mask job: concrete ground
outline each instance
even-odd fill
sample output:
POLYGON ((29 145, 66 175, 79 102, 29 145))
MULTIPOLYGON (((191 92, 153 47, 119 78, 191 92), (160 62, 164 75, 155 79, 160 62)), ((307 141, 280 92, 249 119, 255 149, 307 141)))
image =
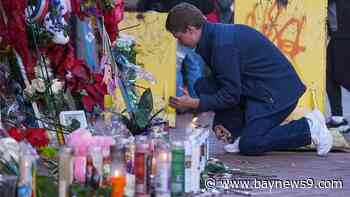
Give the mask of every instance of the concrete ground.
MULTIPOLYGON (((243 170, 254 171, 254 172, 270 176, 275 176, 276 179, 280 179, 285 181, 298 180, 306 180, 311 184, 311 178, 315 186, 319 183, 323 186, 323 183, 330 184, 332 180, 334 188, 338 183, 338 188, 329 189, 320 188, 309 188, 309 187, 302 189, 287 189, 275 188, 271 190, 267 189, 254 189, 251 191, 253 196, 280 197, 287 197, 291 196, 306 197, 333 196, 335 197, 350 196, 350 153, 336 152, 332 152, 326 157, 318 157, 315 152, 278 152, 268 153, 264 156, 252 157, 223 153, 221 144, 211 138, 210 148, 215 151, 211 155, 223 161, 229 166, 243 170), (339 188, 341 182, 343 188, 339 188), (325 179, 327 183, 323 181, 325 179)), ((345 91, 343 95, 344 107, 344 114, 350 121, 350 93, 345 91)), ((350 139, 350 134, 346 134, 346 138, 350 139)), ((239 195, 231 195, 234 196, 241 196, 239 195)))
MULTIPOLYGON (((317 157, 314 152, 274 152, 258 157, 251 157, 229 154, 216 155, 216 157, 220 159, 230 166, 246 171, 252 171, 256 173, 268 176, 275 176, 274 179, 286 181, 293 181, 304 180, 306 185, 298 185, 304 189, 291 189, 291 186, 285 185, 289 188, 276 188, 270 189, 267 183, 268 179, 259 177, 253 185, 258 186, 251 191, 253 196, 280 197, 287 197, 291 196, 306 197, 333 196, 335 197, 350 196, 350 169, 349 171, 350 154, 346 153, 331 153, 326 157, 317 157), (332 183, 334 188, 323 188, 327 186, 331 187, 332 183), (320 186, 320 188, 311 188, 320 186)), ((238 195, 230 195, 233 196, 240 196, 238 195)))

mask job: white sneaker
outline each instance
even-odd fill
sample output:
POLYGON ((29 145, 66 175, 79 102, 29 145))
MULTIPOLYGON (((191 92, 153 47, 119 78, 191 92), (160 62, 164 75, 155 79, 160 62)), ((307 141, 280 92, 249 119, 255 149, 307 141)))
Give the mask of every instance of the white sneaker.
POLYGON ((239 143, 240 139, 239 137, 233 142, 235 143, 225 145, 224 148, 225 151, 229 153, 238 153, 240 152, 239 147, 239 143))
POLYGON ((307 118, 310 128, 310 130, 312 141, 316 147, 317 151, 318 156, 324 156, 331 150, 333 142, 333 138, 331 134, 326 125, 326 121, 323 115, 319 110, 315 109, 310 113, 305 116, 307 118))

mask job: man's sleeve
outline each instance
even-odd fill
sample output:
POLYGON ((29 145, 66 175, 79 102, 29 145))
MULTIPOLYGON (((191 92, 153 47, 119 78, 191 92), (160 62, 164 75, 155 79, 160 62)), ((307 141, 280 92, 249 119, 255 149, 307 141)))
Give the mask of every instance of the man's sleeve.
POLYGON ((218 87, 218 91, 214 94, 199 94, 200 101, 198 109, 199 112, 219 110, 227 109, 233 106, 238 104, 240 99, 241 93, 241 88, 240 65, 238 51, 229 45, 224 45, 220 47, 216 47, 213 49, 212 66, 215 71, 215 77, 218 87))

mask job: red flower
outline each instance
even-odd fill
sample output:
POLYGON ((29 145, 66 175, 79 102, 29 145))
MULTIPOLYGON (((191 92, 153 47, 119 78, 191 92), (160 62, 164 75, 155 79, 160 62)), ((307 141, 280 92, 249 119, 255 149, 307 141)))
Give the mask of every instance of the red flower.
MULTIPOLYGON (((29 80, 33 79, 34 75, 34 61, 30 57, 30 52, 28 46, 28 41, 26 29, 25 14, 25 9, 27 6, 27 1, 23 0, 3 0, 2 3, 8 19, 7 30, 5 37, 5 42, 12 46, 18 53, 21 58, 22 58, 23 64, 27 73, 29 80)), ((3 32, 0 34, 4 34, 3 32)))
POLYGON ((102 14, 104 14, 104 21, 106 29, 107 32, 112 43, 113 42, 114 42, 117 37, 119 32, 118 28, 118 24, 122 21, 124 14, 124 5, 123 0, 120 0, 115 6, 113 9, 106 11, 102 14))
POLYGON ((103 96, 107 93, 107 89, 106 85, 102 81, 103 77, 101 74, 91 73, 91 72, 86 64, 83 60, 76 59, 74 55, 74 48, 69 44, 64 46, 53 44, 48 47, 46 51, 47 55, 51 61, 53 68, 57 70, 58 77, 63 81, 65 81, 69 90, 74 93, 77 92, 86 92, 87 94, 82 97, 82 102, 85 108, 88 112, 92 112, 94 106, 98 106, 103 109, 103 96))
POLYGON ((7 131, 10 136, 11 137, 15 139, 17 141, 22 141, 25 137, 25 133, 19 129, 14 127, 11 128, 7 131))
POLYGON ((74 76, 78 77, 80 80, 85 81, 89 80, 90 75, 90 71, 86 64, 81 60, 76 60, 75 59, 74 64, 70 70, 74 76))
POLYGON ((46 132, 45 129, 39 128, 28 128, 26 138, 29 143, 33 146, 37 148, 39 148, 47 146, 49 144, 49 140, 46 132))
POLYGON ((91 97, 87 96, 83 96, 82 98, 82 102, 84 106, 84 107, 88 112, 92 112, 93 110, 94 102, 91 97))

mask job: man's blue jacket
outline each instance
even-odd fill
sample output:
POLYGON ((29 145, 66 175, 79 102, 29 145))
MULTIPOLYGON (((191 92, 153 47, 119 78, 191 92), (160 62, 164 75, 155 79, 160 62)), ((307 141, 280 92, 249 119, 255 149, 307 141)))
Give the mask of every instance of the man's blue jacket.
POLYGON ((285 109, 298 101, 306 89, 304 85, 298 76, 292 65, 276 46, 263 35, 254 29, 244 25, 205 23, 202 27, 202 34, 196 50, 202 57, 212 71, 212 77, 218 88, 216 94, 207 94, 198 91, 200 102, 198 112, 230 109, 244 100, 245 106, 245 121, 248 122, 254 119, 267 116, 285 109))

